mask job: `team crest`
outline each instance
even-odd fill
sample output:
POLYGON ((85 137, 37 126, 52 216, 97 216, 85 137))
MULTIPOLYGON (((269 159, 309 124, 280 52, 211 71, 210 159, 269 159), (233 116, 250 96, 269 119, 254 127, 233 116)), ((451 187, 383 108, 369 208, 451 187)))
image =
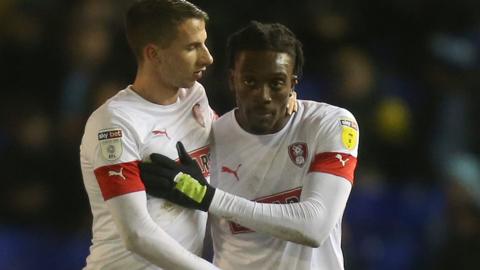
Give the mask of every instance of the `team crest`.
POLYGON ((290 145, 288 148, 289 155, 294 164, 298 166, 299 167, 303 167, 306 162, 307 157, 308 155, 308 151, 307 144, 298 142, 290 145))
POLYGON ((117 160, 121 155, 123 151, 122 141, 122 130, 118 128, 112 128, 108 129, 100 130, 98 134, 98 139, 100 146, 102 156, 104 160, 111 161, 117 160))

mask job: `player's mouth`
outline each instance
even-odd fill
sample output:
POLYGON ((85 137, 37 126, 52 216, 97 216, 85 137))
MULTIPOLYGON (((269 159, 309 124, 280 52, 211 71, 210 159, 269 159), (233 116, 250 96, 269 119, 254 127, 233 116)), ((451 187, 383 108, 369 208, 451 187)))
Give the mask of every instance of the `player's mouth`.
POLYGON ((274 112, 270 110, 260 109, 254 109, 252 112, 256 118, 263 120, 271 120, 274 116, 274 112))
POLYGON ((193 73, 195 78, 197 79, 195 80, 198 80, 202 78, 203 74, 203 73, 206 69, 205 68, 197 71, 196 71, 193 73))

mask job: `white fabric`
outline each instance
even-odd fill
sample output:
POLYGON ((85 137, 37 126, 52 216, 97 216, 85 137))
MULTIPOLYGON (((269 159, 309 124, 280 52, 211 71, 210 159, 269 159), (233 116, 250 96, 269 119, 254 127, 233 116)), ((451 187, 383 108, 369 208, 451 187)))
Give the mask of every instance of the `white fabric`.
POLYGON ((341 219, 352 185, 347 179, 327 173, 310 172, 309 168, 318 153, 344 153, 356 158, 358 150, 358 145, 348 150, 342 142, 342 127, 339 121, 343 119, 355 120, 352 114, 346 110, 323 103, 299 100, 297 111, 282 130, 274 134, 264 135, 253 135, 246 132, 239 126, 232 111, 220 118, 213 126, 214 144, 212 151, 212 184, 219 189, 213 200, 209 210, 212 214, 212 233, 214 249, 214 263, 222 269, 264 269, 329 270, 344 269, 341 247, 341 219), (292 146, 303 142, 306 146, 304 163, 290 152, 292 146), (271 200, 282 203, 300 201, 289 205, 260 204, 246 200, 271 200), (249 231, 230 222, 236 222, 257 232, 249 231), (225 194, 220 190, 240 196, 225 194))
MULTIPOLYGON (((120 235, 123 239, 127 249, 136 253, 156 265, 161 266, 166 269, 218 269, 210 263, 187 250, 181 245, 170 235, 158 226, 153 220, 149 214, 146 207, 146 196, 145 192, 134 192, 110 199, 106 202, 110 210, 117 229, 120 235)), ((122 265, 120 269, 133 269, 122 265)))
MULTIPOLYGON (((102 195, 94 170, 100 167, 143 160, 147 159, 152 152, 159 153, 177 159, 176 142, 181 140, 188 151, 208 147, 212 119, 214 115, 208 104, 206 95, 202 86, 197 83, 190 89, 180 89, 178 101, 171 105, 163 106, 151 103, 145 100, 128 87, 110 99, 92 114, 87 122, 80 150, 82 172, 85 186, 89 199, 93 216, 92 232, 93 236, 87 263, 86 269, 161 269, 162 266, 167 268, 181 260, 185 260, 183 266, 190 265, 186 269, 213 269, 213 267, 202 268, 187 251, 197 255, 201 254, 206 221, 206 214, 199 211, 194 211, 182 208, 160 199, 150 197, 146 200, 136 197, 145 197, 145 192, 141 191, 112 198, 106 203, 102 195), (111 128, 121 129, 123 133, 119 159, 109 160, 102 155, 98 137, 99 131, 111 128), (192 109, 195 104, 199 104, 205 123, 204 128, 194 117, 192 109), (172 243, 173 239, 186 249, 173 256, 172 252, 177 244, 172 243), (129 251, 125 243, 131 244, 129 251), (145 234, 152 231, 155 235, 145 234), (162 237, 162 242, 156 243, 162 237), (148 262, 145 258, 153 261, 148 262)), ((128 179, 124 181, 140 181, 140 179, 128 179)), ((179 267, 169 269, 185 269, 179 267)))
POLYGON ((282 204, 260 203, 248 200, 241 197, 230 194, 218 189, 217 190, 209 210, 209 212, 217 216, 224 217, 228 217, 228 219, 258 232, 266 233, 281 239, 286 240, 313 247, 319 247, 328 237, 335 224, 342 216, 352 185, 344 179, 334 175, 322 173, 310 173, 303 187, 302 201, 297 203, 282 204))

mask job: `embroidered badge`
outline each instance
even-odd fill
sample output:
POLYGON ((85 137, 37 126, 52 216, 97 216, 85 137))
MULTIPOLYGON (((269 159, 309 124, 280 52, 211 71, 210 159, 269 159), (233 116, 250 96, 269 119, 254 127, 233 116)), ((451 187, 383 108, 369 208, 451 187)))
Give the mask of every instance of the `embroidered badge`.
POLYGON ((170 140, 172 138, 170 138, 166 129, 161 129, 163 130, 153 130, 152 133, 153 135, 158 136, 164 136, 168 139, 170 140))
POLYGON ((308 151, 307 144, 298 142, 290 145, 288 148, 289 155, 294 164, 300 167, 303 167, 306 162, 306 160, 308 155, 308 151))
POLYGON ((358 141, 358 127, 356 122, 352 120, 346 119, 340 119, 340 124, 342 128, 341 138, 343 146, 347 149, 350 150, 354 149, 357 145, 358 141))
POLYGON ((222 165, 221 172, 224 172, 228 174, 232 174, 238 182, 239 180, 238 172, 239 168, 243 165, 241 164, 239 164, 235 167, 237 168, 234 170, 227 166, 223 166, 222 165))
POLYGON ((108 129, 104 129, 99 131, 98 136, 102 157, 104 160, 113 161, 119 159, 123 151, 122 141, 121 139, 123 135, 122 130, 118 128, 110 128, 108 129))

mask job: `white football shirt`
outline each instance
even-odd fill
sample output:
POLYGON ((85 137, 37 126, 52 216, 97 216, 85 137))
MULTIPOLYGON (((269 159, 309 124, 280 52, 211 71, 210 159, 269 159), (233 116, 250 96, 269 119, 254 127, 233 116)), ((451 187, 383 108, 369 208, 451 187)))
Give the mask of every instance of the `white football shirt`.
MULTIPOLYGON (((250 200, 265 203, 289 203, 302 202, 302 190, 308 174, 319 172, 338 176, 337 180, 353 183, 358 151, 358 127, 352 114, 344 109, 323 103, 299 100, 298 109, 283 129, 274 134, 262 135, 253 135, 243 130, 238 124, 232 111, 223 116, 213 124, 214 142, 212 149, 212 162, 211 166, 212 184, 223 191, 243 197, 250 200)), ((341 247, 341 215, 323 243, 318 248, 314 248, 279 239, 264 233, 258 233, 224 218, 212 215, 212 233, 214 249, 214 264, 223 269, 249 269, 322 270, 343 269, 343 257, 341 247)), ((340 208, 343 214, 344 207, 340 208)), ((281 221, 281 216, 276 219, 281 221)))
MULTIPOLYGON (((146 101, 129 87, 121 91, 96 110, 90 117, 86 126, 80 149, 82 171, 84 183, 89 199, 93 216, 92 232, 93 236, 87 263, 86 269, 159 269, 142 258, 126 249, 106 203, 111 198, 134 192, 145 192, 138 168, 138 162, 149 158, 150 153, 159 153, 177 160, 176 142, 182 141, 186 149, 199 164, 204 172, 205 176, 209 176, 208 166, 209 152, 209 139, 214 112, 210 109, 204 88, 197 82, 191 89, 180 89, 176 103, 164 106, 146 101)), ((148 212, 156 224, 185 248, 195 254, 201 254, 206 222, 206 214, 200 211, 194 211, 177 206, 162 199, 148 197, 147 204, 148 212)))

